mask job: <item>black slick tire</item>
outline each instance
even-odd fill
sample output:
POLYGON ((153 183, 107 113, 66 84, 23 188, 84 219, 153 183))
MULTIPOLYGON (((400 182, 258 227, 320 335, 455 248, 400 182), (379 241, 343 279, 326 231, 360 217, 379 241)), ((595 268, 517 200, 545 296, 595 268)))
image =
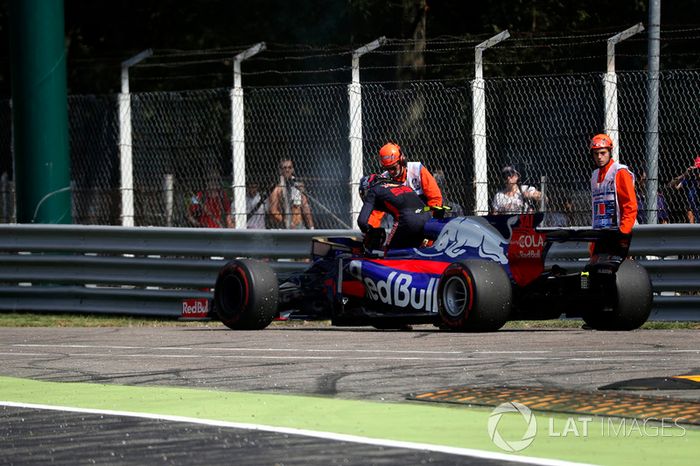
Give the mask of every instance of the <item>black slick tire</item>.
POLYGON ((620 266, 616 273, 615 280, 615 296, 611 297, 613 305, 608 311, 598 306, 589 307, 583 314, 583 319, 587 325, 597 330, 606 330, 625 331, 637 329, 647 321, 651 311, 653 296, 651 282, 647 272, 643 267, 633 260, 625 260, 620 266))
POLYGON ((238 330, 260 330, 268 326, 276 315, 278 307, 278 280, 273 270, 265 263, 252 260, 234 260, 226 264, 219 272, 215 286, 214 297, 215 308, 217 316, 222 323, 231 329, 238 330))
POLYGON ((451 264, 442 274, 438 290, 438 304, 440 316, 445 327, 456 330, 474 332, 486 332, 498 330, 506 323, 510 315, 512 300, 512 293, 511 282, 501 265, 494 262, 482 260, 466 260, 451 264))

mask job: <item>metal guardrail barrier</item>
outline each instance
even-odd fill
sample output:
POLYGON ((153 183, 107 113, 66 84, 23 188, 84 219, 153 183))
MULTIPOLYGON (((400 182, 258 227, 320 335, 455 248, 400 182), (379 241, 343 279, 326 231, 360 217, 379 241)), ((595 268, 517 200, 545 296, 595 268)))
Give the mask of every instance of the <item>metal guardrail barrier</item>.
MULTIPOLYGON (((213 229, 63 225, 0 225, 0 311, 81 312, 179 317, 184 299, 210 297, 218 270, 230 258, 247 257, 269 260, 275 272, 283 273, 306 268, 312 236, 360 235, 356 230, 268 230, 256 231, 213 229)), ((643 225, 635 228, 630 252, 649 272, 655 294, 652 320, 700 320, 700 225, 643 225)), ((569 268, 583 267, 587 253, 587 243, 554 243, 548 256, 548 263, 556 263, 569 268)))

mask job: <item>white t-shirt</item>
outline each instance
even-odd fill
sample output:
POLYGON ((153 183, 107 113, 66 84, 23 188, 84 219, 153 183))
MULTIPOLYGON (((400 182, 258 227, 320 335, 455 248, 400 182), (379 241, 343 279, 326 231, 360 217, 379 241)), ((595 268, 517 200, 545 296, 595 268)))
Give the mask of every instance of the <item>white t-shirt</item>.
POLYGON ((259 193, 256 193, 255 196, 250 196, 246 195, 246 212, 250 214, 247 221, 247 229, 265 229, 265 214, 267 202, 260 202, 261 198, 259 193), (250 213, 257 205, 258 207, 254 212, 250 213))
POLYGON ((533 193, 537 190, 534 187, 526 185, 520 185, 520 191, 512 195, 507 194, 504 190, 501 190, 496 193, 492 203, 492 211, 498 214, 516 214, 527 213, 531 208, 524 199, 523 193, 533 193))

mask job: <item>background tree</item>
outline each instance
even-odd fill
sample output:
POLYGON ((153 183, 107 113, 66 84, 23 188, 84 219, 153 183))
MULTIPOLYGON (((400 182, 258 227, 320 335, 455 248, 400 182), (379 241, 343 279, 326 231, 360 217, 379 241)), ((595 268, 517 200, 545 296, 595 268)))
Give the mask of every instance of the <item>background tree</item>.
MULTIPOLYGON (((119 62, 144 49, 152 48, 162 55, 178 51, 190 51, 189 60, 197 63, 169 67, 135 69, 136 84, 154 90, 167 88, 169 75, 200 76, 190 80, 179 78, 179 85, 190 88, 231 86, 230 62, 224 60, 252 43, 265 41, 273 47, 282 44, 303 44, 309 47, 346 51, 384 35, 390 38, 408 40, 403 45, 406 53, 394 57, 394 65, 408 66, 390 77, 377 72, 377 76, 392 79, 431 77, 470 77, 470 67, 453 65, 470 60, 474 53, 470 45, 459 51, 439 57, 430 51, 430 41, 443 36, 457 36, 475 43, 506 28, 521 40, 553 36, 616 33, 638 22, 648 23, 648 0, 566 2, 562 0, 499 0, 477 3, 454 0, 269 0, 248 1, 202 0, 195 2, 184 0, 111 0, 107 2, 90 2, 83 0, 64 0, 70 93, 104 93, 119 92, 119 62), (209 50, 208 63, 193 59, 193 51, 209 50), (211 50, 221 50, 215 56, 211 50)), ((573 49, 562 47, 557 51, 549 44, 532 42, 532 48, 499 47, 490 52, 491 62, 521 62, 510 65, 493 65, 491 70, 506 74, 563 72, 601 69, 599 63, 566 61, 573 49), (562 60, 553 62, 557 52, 562 60)), ((700 67, 695 43, 689 40, 664 40, 666 28, 694 27, 686 23, 700 19, 700 3, 696 0, 673 0, 662 3, 662 67, 700 67)), ((8 0, 0 0, 0 97, 10 96, 8 0)), ((646 40, 640 36, 624 46, 630 57, 621 56, 617 66, 645 67, 646 40)), ((605 60, 600 44, 578 44, 577 54, 585 56, 593 53, 605 60)), ((283 69, 312 70, 319 64, 308 60, 289 64, 275 63, 283 69)), ((349 58, 345 56, 323 66, 329 67, 348 66, 349 58)), ((266 64, 250 63, 250 70, 262 69, 266 64)), ((341 76, 329 74, 334 79, 349 80, 349 72, 341 76)), ((160 62, 186 60, 162 56, 160 62)), ((319 78, 310 74, 303 79, 319 78)))

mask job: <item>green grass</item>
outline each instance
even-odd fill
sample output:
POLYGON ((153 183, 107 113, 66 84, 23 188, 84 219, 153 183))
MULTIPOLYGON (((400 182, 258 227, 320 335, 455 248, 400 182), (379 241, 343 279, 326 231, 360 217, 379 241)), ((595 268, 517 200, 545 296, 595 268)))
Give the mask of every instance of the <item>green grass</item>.
MULTIPOLYGON (((0 313, 0 327, 169 327, 192 326, 217 327, 223 325, 217 321, 181 321, 175 318, 122 316, 105 314, 30 313, 14 312, 0 313)), ((576 319, 567 320, 521 321, 508 322, 503 328, 507 329, 552 329, 581 328, 583 321, 576 319)), ((646 322, 642 329, 685 329, 700 330, 700 322, 657 322, 646 322)), ((273 322, 270 326, 329 326, 329 321, 308 322, 293 321, 289 322, 273 322)))
POLYGON ((111 315, 89 314, 43 313, 29 313, 11 312, 9 313, 0 313, 0 327, 153 327, 176 326, 185 326, 222 325, 218 322, 186 322, 175 319, 169 319, 153 317, 140 317, 111 315))
MULTIPOLYGON (((567 319, 565 320, 524 321, 514 321, 506 323, 503 329, 541 329, 572 328, 581 328, 584 322, 579 319, 567 319)), ((661 330, 666 329, 683 329, 700 330, 700 322, 661 321, 651 321, 646 323, 640 328, 645 329, 661 330)))
MULTIPOLYGON (((320 431, 382 439, 413 442, 502 453, 491 440, 487 426, 493 408, 442 405, 434 403, 412 403, 351 400, 319 396, 246 392, 235 392, 159 386, 122 386, 113 384, 48 382, 0 376, 0 399, 13 402, 176 416, 320 431)), ((533 444, 519 454, 529 456, 617 466, 630 466, 663 464, 684 465, 697 464, 700 430, 687 427, 680 428, 667 426, 665 433, 640 428, 623 436, 607 434, 599 418, 590 418, 590 428, 585 435, 548 435, 547 425, 555 425, 555 432, 560 433, 566 422, 576 419, 563 414, 534 412, 538 426, 533 444)), ((498 424, 498 431, 505 439, 516 440, 523 435, 522 417, 505 415, 498 424)))

